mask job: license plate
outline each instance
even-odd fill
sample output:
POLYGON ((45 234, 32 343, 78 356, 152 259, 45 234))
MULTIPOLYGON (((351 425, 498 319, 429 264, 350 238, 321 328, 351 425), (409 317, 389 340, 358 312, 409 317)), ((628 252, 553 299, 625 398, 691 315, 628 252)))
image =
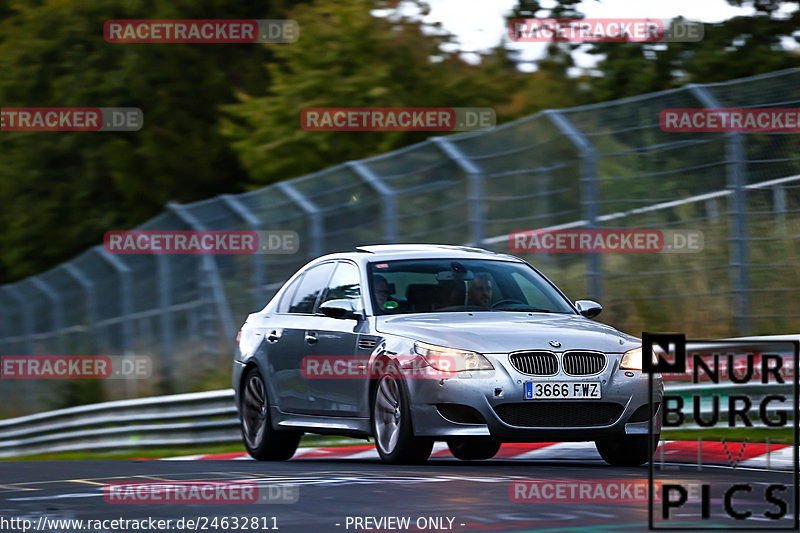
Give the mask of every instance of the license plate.
POLYGON ((546 381, 530 382, 524 383, 524 399, 601 399, 601 389, 599 381, 588 381, 554 382, 546 381))

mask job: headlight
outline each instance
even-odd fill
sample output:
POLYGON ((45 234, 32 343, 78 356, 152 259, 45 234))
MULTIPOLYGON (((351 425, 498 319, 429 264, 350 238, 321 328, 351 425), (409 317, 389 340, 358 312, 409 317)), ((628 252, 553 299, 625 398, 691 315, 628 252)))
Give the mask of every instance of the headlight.
POLYGON ((452 372, 478 370, 493 370, 493 366, 482 354, 475 352, 437 346, 421 342, 415 342, 414 351, 425 358, 425 359, 434 369, 445 372, 452 372))
MULTIPOLYGON (((620 369, 631 370, 642 370, 642 356, 643 352, 641 347, 639 347, 625 352, 620 365, 620 369)), ((652 360, 654 365, 658 363, 658 359, 656 353, 652 352, 652 360)))

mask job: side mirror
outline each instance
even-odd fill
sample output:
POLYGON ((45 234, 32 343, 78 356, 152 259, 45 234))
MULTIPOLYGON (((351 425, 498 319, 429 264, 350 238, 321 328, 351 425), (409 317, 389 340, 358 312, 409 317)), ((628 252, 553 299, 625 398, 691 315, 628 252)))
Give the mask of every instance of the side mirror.
POLYGON ((592 318, 598 315, 603 310, 602 306, 598 303, 591 300, 577 300, 575 303, 576 308, 581 315, 587 318, 592 318))
POLYGON ((350 319, 357 319, 361 317, 355 308, 351 300, 343 299, 335 299, 324 302, 319 306, 318 311, 325 316, 333 318, 350 319))

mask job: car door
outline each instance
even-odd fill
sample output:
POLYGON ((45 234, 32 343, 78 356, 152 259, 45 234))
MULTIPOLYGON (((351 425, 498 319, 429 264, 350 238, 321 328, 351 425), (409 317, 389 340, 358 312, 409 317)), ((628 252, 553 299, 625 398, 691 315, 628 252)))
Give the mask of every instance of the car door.
POLYGON ((290 344, 297 342, 296 335, 292 333, 292 327, 297 317, 288 314, 292 299, 304 277, 304 273, 299 273, 287 286, 282 293, 274 312, 267 315, 257 315, 253 323, 254 335, 260 342, 260 348, 255 352, 263 352, 266 356, 265 360, 267 365, 264 369, 268 392, 271 404, 281 409, 285 408, 280 398, 279 387, 282 383, 292 379, 293 373, 290 362, 290 355, 294 350, 290 344))
MULTIPOLYGON (((305 333, 308 339, 316 339, 309 348, 309 355, 317 360, 317 367, 325 370, 318 374, 306 372, 309 389, 312 395, 312 402, 321 411, 330 416, 357 416, 359 401, 367 382, 366 375, 360 375, 360 369, 365 368, 369 353, 357 349, 360 331, 366 327, 364 319, 349 318, 331 318, 317 313, 310 322, 314 325, 305 333)), ((351 301, 355 309, 361 314, 364 308, 359 270, 356 264, 348 261, 341 261, 337 265, 319 305, 326 301, 343 299, 351 301)))
POLYGON ((314 313, 318 300, 326 288, 335 266, 335 262, 326 262, 308 269, 304 274, 292 296, 288 306, 283 313, 278 313, 263 332, 269 347, 269 364, 273 382, 280 409, 285 412, 310 413, 315 412, 315 406, 311 400, 307 382, 301 374, 301 361, 308 353, 310 345, 306 338, 306 332, 314 327, 314 313))

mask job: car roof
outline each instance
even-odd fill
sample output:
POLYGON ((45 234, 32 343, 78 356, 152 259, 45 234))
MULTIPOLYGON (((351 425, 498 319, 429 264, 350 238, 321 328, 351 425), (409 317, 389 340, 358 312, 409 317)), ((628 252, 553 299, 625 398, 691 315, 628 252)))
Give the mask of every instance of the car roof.
POLYGON ((428 244, 393 244, 391 245, 374 245, 357 247, 356 251, 331 254, 321 257, 315 262, 333 259, 350 259, 362 263, 367 263, 394 260, 423 259, 478 259, 523 262, 521 259, 507 254, 502 254, 479 248, 465 246, 428 244))

